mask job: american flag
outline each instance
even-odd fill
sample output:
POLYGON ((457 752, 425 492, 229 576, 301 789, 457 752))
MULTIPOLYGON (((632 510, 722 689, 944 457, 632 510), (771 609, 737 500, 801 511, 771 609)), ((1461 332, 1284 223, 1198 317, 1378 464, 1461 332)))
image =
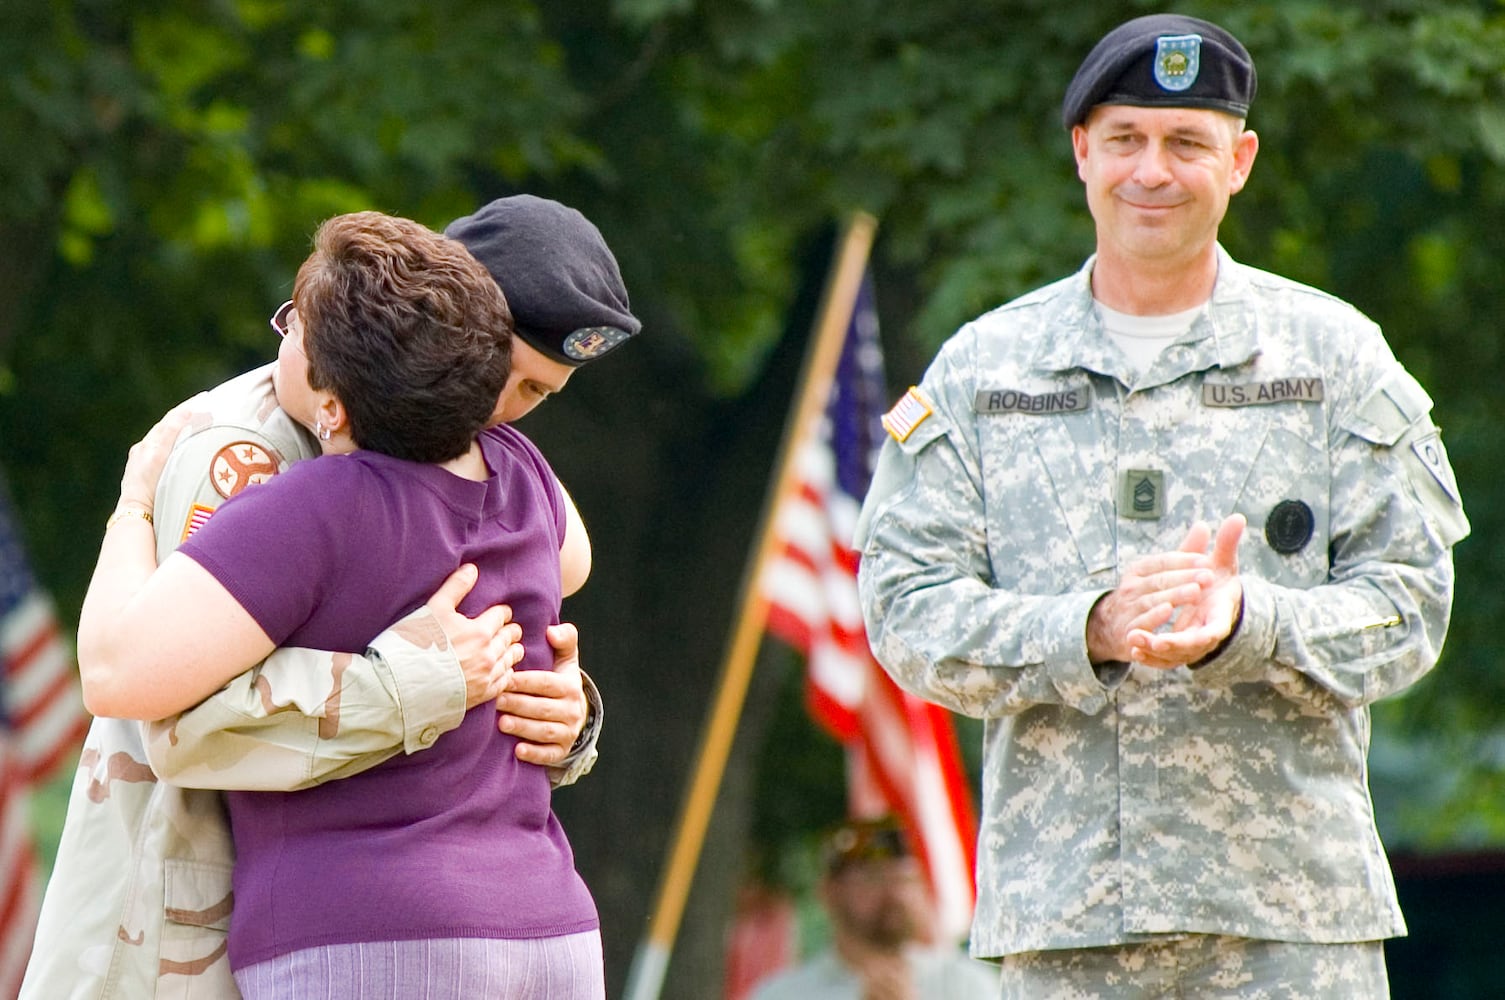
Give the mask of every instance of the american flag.
POLYGON ((89 722, 79 694, 73 655, 59 628, 50 599, 38 587, 25 558, 18 525, 0 483, 0 997, 15 997, 28 959, 40 896, 28 805, 31 786, 49 775, 79 747, 89 722))
POLYGON ((773 516, 777 543, 759 584, 769 603, 768 629, 807 656, 806 690, 809 708, 816 721, 848 749, 849 811, 857 818, 895 812, 906 822, 927 872, 937 904, 941 932, 956 941, 969 928, 974 902, 976 812, 948 712, 899 690, 874 660, 866 639, 855 583, 858 557, 852 546, 856 520, 884 434, 880 420, 888 400, 871 279, 863 276, 824 415, 814 436, 795 445, 796 483, 773 516))

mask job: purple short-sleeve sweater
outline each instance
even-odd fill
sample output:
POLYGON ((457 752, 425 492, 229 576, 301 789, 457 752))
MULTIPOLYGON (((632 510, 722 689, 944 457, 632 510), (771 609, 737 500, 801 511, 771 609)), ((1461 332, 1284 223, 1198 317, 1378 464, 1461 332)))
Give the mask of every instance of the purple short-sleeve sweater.
MULTIPOLYGON (((327 944, 448 937, 532 938, 596 929, 595 904, 575 870, 570 846, 550 806, 550 785, 544 769, 515 760, 515 739, 497 732, 494 706, 478 706, 429 750, 395 758, 359 775, 294 793, 230 793, 230 817, 237 853, 229 956, 235 969, 292 951, 327 944)), ((466 481, 441 469, 366 451, 305 461, 226 503, 179 549, 214 575, 279 645, 361 652, 376 634, 424 602, 458 564, 474 561, 481 572, 461 609, 472 616, 493 603, 506 602, 525 631, 525 670, 553 666, 543 627, 558 621, 561 596, 559 549, 564 533, 563 502, 553 473, 531 442, 508 426, 487 430, 480 440, 491 475, 487 482, 466 481)))

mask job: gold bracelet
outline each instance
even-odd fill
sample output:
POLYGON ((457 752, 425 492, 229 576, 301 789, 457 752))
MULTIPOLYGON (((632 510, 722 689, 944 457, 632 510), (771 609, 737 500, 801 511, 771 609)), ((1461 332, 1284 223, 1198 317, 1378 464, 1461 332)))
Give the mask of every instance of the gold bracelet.
POLYGON ((137 517, 142 519, 149 525, 153 524, 152 512, 136 507, 120 507, 115 510, 107 520, 105 527, 106 532, 122 519, 130 517, 137 517))

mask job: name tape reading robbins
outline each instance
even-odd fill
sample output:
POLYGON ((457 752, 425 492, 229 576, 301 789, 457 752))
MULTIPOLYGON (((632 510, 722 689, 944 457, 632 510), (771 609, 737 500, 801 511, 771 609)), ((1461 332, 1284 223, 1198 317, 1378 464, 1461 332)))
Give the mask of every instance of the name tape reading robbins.
POLYGON ((1016 413, 1045 414, 1079 412, 1088 409, 1091 394, 1084 388, 1074 388, 1061 391, 1033 394, 1015 390, 980 390, 975 396, 974 411, 978 413, 1016 413))

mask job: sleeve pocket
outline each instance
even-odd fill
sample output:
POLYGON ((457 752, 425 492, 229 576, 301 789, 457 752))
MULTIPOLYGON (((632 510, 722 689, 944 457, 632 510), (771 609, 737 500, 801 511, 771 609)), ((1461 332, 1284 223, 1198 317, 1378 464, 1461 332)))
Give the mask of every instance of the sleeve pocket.
POLYGON ((1438 430, 1430 419, 1432 400, 1412 375, 1399 369, 1373 390, 1343 426, 1353 434, 1376 445, 1391 449, 1408 485, 1445 544, 1451 546, 1469 534, 1470 526, 1462 506, 1460 493, 1438 430))
POLYGON ((1395 445, 1408 428, 1427 417, 1432 407, 1432 400, 1416 379, 1404 370, 1398 369, 1374 388, 1359 405, 1355 413, 1343 422, 1346 430, 1372 443, 1388 447, 1395 445))

